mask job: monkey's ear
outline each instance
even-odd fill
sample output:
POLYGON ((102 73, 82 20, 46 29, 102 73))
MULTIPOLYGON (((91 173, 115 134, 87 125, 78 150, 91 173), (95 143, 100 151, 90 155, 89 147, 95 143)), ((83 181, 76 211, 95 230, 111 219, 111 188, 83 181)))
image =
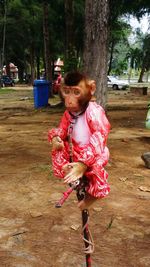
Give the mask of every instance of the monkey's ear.
POLYGON ((91 88, 90 92, 91 90, 91 95, 95 95, 94 94, 96 90, 96 84, 94 80, 90 80, 89 82, 90 90, 91 88))

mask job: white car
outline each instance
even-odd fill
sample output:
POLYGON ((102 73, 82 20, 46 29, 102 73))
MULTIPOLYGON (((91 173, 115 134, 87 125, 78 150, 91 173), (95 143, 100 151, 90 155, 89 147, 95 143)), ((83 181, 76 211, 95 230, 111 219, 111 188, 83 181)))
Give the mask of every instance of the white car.
POLYGON ((129 85, 127 81, 120 80, 117 78, 113 76, 107 76, 107 83, 108 87, 113 89, 116 90, 121 90, 119 89, 125 90, 129 85))

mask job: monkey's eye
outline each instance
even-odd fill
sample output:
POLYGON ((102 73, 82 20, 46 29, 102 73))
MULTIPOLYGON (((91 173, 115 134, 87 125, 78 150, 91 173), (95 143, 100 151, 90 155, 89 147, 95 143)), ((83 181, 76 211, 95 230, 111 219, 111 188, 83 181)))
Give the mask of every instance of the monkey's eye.
POLYGON ((64 93, 62 94, 68 95, 70 92, 70 88, 64 87, 62 91, 64 93))
POLYGON ((74 88, 74 95, 79 96, 81 93, 79 89, 78 88, 74 88))

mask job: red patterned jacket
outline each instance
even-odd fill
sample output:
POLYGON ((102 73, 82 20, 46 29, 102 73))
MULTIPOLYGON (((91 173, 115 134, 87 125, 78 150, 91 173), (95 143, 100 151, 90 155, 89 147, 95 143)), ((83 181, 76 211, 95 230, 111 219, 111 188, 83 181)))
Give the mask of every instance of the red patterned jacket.
MULTIPOLYGON (((108 182, 107 183, 108 174, 104 168, 108 161, 109 157, 109 151, 106 144, 108 136, 110 129, 110 124, 108 120, 102 107, 95 102, 90 102, 85 112, 78 116, 72 133, 73 157, 73 161, 76 162, 80 161, 87 165, 87 170, 85 174, 88 180, 89 184, 87 188, 87 192, 93 196, 99 198, 105 197, 109 193, 110 189, 108 182)), ((53 170, 55 175, 60 178, 64 178, 64 173, 62 168, 65 164, 69 163, 70 159, 68 137, 68 128, 72 120, 71 114, 66 110, 63 115, 59 127, 54 129, 51 129, 48 134, 48 139, 50 143, 54 136, 59 136, 64 142, 65 148, 61 151, 52 151, 52 158, 53 170)))

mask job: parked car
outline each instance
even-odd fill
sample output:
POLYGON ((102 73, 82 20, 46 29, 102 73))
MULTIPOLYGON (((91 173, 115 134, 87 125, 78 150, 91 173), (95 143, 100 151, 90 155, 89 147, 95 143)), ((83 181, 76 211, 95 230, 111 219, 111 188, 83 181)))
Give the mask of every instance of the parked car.
POLYGON ((117 78, 113 76, 107 76, 107 83, 108 87, 113 89, 114 90, 118 90, 123 89, 121 90, 126 90, 129 85, 127 81, 120 80, 117 78))
POLYGON ((2 87, 10 86, 14 86, 15 84, 14 80, 8 76, 4 75, 5 76, 2 76, 0 83, 2 87))

